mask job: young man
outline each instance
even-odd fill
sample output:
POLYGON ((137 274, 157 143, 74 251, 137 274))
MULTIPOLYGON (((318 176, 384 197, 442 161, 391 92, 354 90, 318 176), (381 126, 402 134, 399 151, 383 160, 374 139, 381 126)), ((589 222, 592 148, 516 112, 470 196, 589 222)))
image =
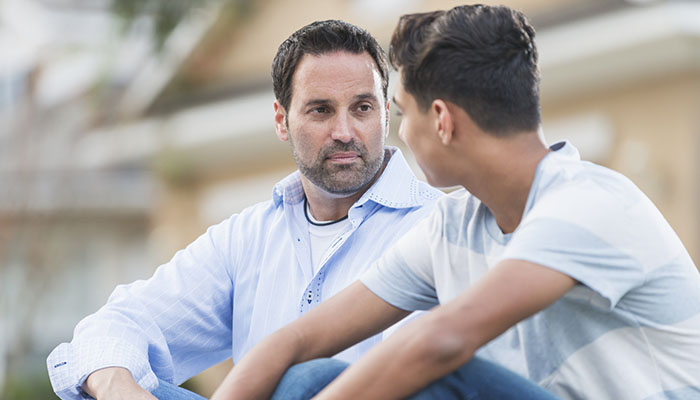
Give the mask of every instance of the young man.
MULTIPOLYGON (((628 179, 608 169, 580 160, 576 149, 565 141, 546 148, 539 130, 538 71, 534 32, 523 15, 504 7, 464 6, 450 10, 402 17, 392 39, 390 59, 401 75, 394 99, 403 116, 399 135, 411 148, 430 182, 439 186, 460 184, 465 188, 440 201, 432 215, 401 239, 354 284, 309 314, 270 336, 241 360, 216 393, 215 399, 263 398, 269 395, 289 365, 330 355, 382 329, 415 309, 433 309, 371 350, 322 391, 317 399, 400 399, 420 391, 416 398, 515 398, 620 399, 700 398, 700 274, 677 236, 651 202, 628 179)), ((274 396, 308 399, 345 366, 336 361, 315 360, 290 369, 274 396)))
MULTIPOLYGON (((290 36, 280 47, 271 67, 275 94, 275 127, 280 140, 289 142, 299 170, 275 185, 272 200, 253 206, 215 226, 157 270, 152 279, 118 287, 104 307, 78 324, 72 342, 59 345, 46 361, 54 389, 62 399, 97 398, 149 399, 158 398, 200 398, 174 386, 208 367, 233 356, 234 363, 258 341, 306 312, 351 283, 394 241, 426 215, 440 192, 416 180, 398 149, 384 147, 388 126, 387 80, 389 67, 382 49, 366 31, 341 21, 325 21, 310 24, 290 36)), ((339 355, 340 360, 353 361, 382 338, 377 335, 339 355)))

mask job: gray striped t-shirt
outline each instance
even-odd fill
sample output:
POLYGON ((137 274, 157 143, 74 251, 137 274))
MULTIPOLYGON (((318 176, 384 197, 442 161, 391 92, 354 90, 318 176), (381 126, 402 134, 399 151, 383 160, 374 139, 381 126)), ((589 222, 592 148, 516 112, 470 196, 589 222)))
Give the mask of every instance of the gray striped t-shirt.
POLYGON ((363 275, 362 282, 373 292, 394 306, 407 310, 424 309, 450 301, 503 259, 521 259, 552 268, 581 282, 551 306, 518 324, 480 350, 477 354, 497 362, 531 379, 565 399, 681 399, 700 398, 700 274, 678 237, 649 199, 631 182, 620 174, 580 159, 578 152, 569 142, 552 145, 553 150, 539 163, 520 225, 512 234, 503 234, 488 209, 475 197, 462 189, 441 200, 431 216, 401 239, 363 275))

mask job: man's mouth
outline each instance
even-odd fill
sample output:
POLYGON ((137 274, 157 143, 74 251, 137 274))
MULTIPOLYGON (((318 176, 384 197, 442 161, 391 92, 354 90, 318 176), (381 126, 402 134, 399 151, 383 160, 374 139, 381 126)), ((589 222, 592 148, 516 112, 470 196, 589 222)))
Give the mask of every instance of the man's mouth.
POLYGON ((345 164, 354 162, 361 157, 357 152, 337 152, 333 153, 327 157, 331 162, 339 164, 345 164))

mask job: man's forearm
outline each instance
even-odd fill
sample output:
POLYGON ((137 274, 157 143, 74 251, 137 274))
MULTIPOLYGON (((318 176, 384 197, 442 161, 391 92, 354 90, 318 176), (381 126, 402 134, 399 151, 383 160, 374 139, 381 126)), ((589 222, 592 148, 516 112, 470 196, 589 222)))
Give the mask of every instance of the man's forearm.
POLYGON ((140 387, 134 379, 130 371, 124 368, 118 367, 109 367, 92 372, 83 384, 83 390, 98 400, 125 400, 129 399, 142 400, 157 400, 152 394, 140 387))

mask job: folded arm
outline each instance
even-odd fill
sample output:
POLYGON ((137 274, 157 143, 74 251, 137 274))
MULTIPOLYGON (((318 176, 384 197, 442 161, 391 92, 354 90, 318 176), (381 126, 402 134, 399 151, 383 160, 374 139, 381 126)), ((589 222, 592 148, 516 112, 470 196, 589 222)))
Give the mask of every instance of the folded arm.
POLYGON ((211 365, 230 357, 232 332, 231 314, 232 304, 232 282, 226 262, 219 252, 215 234, 210 230, 185 249, 177 253, 170 262, 159 268, 151 279, 117 287, 104 307, 78 324, 72 342, 61 344, 48 356, 47 365, 54 390, 63 399, 81 399, 80 386, 94 371, 116 366, 124 368, 142 388, 151 390, 158 386, 158 377, 177 384, 211 365))
POLYGON ((320 399, 390 399, 406 397, 456 369, 470 360, 478 348, 484 345, 521 320, 547 307, 563 295, 576 284, 575 280, 564 274, 536 264, 519 260, 505 260, 488 273, 478 283, 447 304, 434 308, 431 312, 411 323, 374 348, 364 357, 349 368, 316 397, 320 399))
POLYGON ((269 398, 285 371, 294 364, 320 357, 329 357, 381 331, 406 316, 409 312, 396 308, 375 295, 360 282, 356 282, 309 313, 271 335, 256 346, 237 363, 213 396, 211 400, 269 398))

